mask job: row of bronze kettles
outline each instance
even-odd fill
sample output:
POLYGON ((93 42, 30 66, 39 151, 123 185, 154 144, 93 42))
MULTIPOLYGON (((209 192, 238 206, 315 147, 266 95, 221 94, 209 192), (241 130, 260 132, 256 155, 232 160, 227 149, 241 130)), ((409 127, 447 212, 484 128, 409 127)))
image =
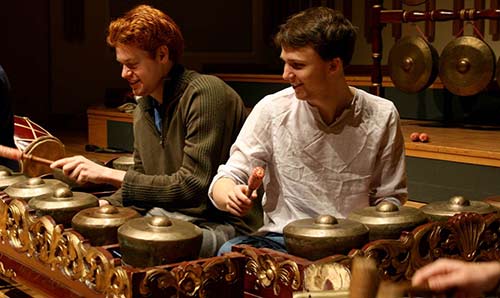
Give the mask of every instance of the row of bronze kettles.
MULTIPOLYGON (((493 78, 495 74, 495 54, 486 42, 479 38, 472 36, 463 36, 456 38, 447 44, 443 50, 440 57, 435 48, 422 36, 408 36, 400 39, 390 50, 388 63, 390 76, 396 88, 408 93, 417 93, 429 87, 434 81, 438 74, 445 88, 455 95, 462 96, 469 96, 477 94, 486 88, 493 78)), ((499 83, 500 72, 496 76, 499 83)), ((498 70, 500 71, 500 64, 498 70)))

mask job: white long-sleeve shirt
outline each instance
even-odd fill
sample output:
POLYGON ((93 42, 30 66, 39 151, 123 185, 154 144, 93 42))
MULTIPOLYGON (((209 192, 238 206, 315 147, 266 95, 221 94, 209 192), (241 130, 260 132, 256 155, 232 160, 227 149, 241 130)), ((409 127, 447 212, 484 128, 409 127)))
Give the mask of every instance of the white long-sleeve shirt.
POLYGON ((404 155, 404 140, 401 132, 398 113, 392 102, 368 93, 362 90, 351 87, 355 94, 351 104, 334 123, 328 126, 324 124, 317 109, 311 106, 305 101, 296 99, 294 89, 289 88, 263 98, 253 109, 231 149, 231 155, 226 164, 220 166, 209 190, 210 195, 215 181, 222 177, 231 177, 239 184, 246 184, 253 167, 262 165, 266 170, 264 181, 265 194, 263 198, 264 224, 259 230, 282 233, 283 227, 290 222, 298 219, 314 217, 321 214, 329 214, 342 219, 352 210, 372 205, 383 199, 404 203, 407 197, 406 174, 404 155))

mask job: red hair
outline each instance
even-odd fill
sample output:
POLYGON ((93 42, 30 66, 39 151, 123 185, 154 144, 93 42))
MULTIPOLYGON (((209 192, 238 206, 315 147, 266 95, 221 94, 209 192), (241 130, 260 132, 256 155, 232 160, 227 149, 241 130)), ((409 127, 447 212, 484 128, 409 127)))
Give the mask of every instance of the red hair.
POLYGON ((115 48, 118 44, 131 45, 145 50, 154 58, 157 49, 163 45, 167 46, 169 51, 169 57, 173 62, 178 62, 183 54, 184 44, 184 40, 177 24, 167 15, 159 10, 147 5, 139 5, 128 12, 123 16, 111 22, 108 28, 108 34, 106 40, 109 46, 115 48))

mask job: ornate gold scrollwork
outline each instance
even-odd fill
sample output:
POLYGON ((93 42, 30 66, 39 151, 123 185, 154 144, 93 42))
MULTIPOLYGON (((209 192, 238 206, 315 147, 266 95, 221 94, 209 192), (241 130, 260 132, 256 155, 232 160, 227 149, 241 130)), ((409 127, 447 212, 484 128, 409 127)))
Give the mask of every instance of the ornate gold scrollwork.
POLYGON ((229 285, 238 280, 238 274, 236 268, 235 261, 227 256, 223 258, 219 258, 204 264, 189 264, 185 266, 178 266, 171 269, 161 269, 157 268, 147 271, 139 286, 139 293, 144 296, 154 295, 155 296, 163 296, 167 294, 173 295, 192 297, 206 297, 213 296, 214 293, 210 293, 211 286, 215 283, 223 282, 225 285, 229 285))
POLYGON ((83 244, 83 239, 81 236, 74 233, 64 232, 62 235, 58 250, 60 251, 61 263, 60 262, 61 269, 65 275, 72 277, 74 279, 79 280, 83 278, 85 274, 84 253, 86 250, 83 244))
POLYGON ((177 278, 172 272, 164 269, 152 269, 147 271, 145 277, 141 281, 139 288, 139 293, 143 296, 150 296, 154 292, 159 291, 165 293, 177 293, 180 291, 178 289, 177 278))
POLYGON ((121 267, 114 267, 107 276, 106 284, 106 288, 103 293, 108 297, 119 298, 128 298, 132 297, 132 290, 128 275, 126 271, 121 267))
POLYGON ((16 274, 14 270, 10 269, 5 269, 4 265, 1 261, 0 264, 0 275, 6 278, 10 279, 16 277, 16 274))
POLYGON ((85 267, 86 269, 86 273, 84 276, 85 281, 91 284, 94 289, 99 292, 104 292, 109 285, 107 283, 109 280, 109 276, 114 266, 111 262, 111 258, 107 252, 95 247, 89 247, 84 256, 85 267))
POLYGON ((9 241, 10 245, 22 252, 25 252, 29 250, 31 243, 30 235, 29 230, 29 226, 32 222, 32 216, 30 216, 27 205, 24 201, 15 199, 9 203, 9 206, 7 210, 7 214, 5 220, 5 226, 7 239, 4 240, 9 241))
MULTIPOLYGON (((3 244, 8 244, 21 253, 49 266, 53 270, 59 269, 63 274, 74 280, 78 280, 90 288, 109 297, 132 297, 131 283, 127 272, 121 267, 114 265, 113 258, 109 252, 103 249, 86 245, 83 238, 78 234, 71 231, 64 231, 63 226, 57 224, 48 216, 36 217, 30 214, 26 202, 15 199, 8 204, 0 200, 0 239, 3 244)), ((3 270, 9 274, 11 272, 3 270)))
POLYGON ((414 242, 414 240, 411 234, 404 233, 399 240, 390 240, 376 241, 373 245, 369 245, 363 250, 362 254, 368 257, 375 259, 378 265, 379 273, 384 279, 399 280, 409 275, 408 274, 411 262, 411 248, 414 242))
POLYGON ((394 280, 409 279, 417 269, 441 257, 457 258, 468 261, 489 260, 496 260, 500 258, 500 214, 492 214, 484 216, 475 213, 462 213, 456 215, 444 222, 433 222, 419 226, 410 233, 403 234, 399 240, 379 240, 367 244, 360 253, 376 259, 382 278, 394 280))
POLYGON ((280 291, 279 281, 285 285, 290 286, 294 290, 298 290, 302 283, 300 271, 296 262, 289 260, 279 262, 273 257, 268 254, 261 255, 257 255, 256 252, 250 249, 245 249, 241 252, 249 258, 246 264, 246 268, 247 274, 253 275, 257 278, 256 285, 264 288, 268 288, 272 286, 275 295, 279 295, 280 291))
MULTIPOLYGON (((223 280, 227 284, 231 284, 237 281, 238 277, 238 272, 234 260, 227 257, 216 259, 208 263, 204 266, 202 275, 201 286, 199 290, 199 298, 210 296, 207 289, 212 285, 223 280)), ((243 279, 243 276, 239 277, 243 279)))
POLYGON ((460 235, 460 237, 457 242, 457 247, 465 261, 472 261, 478 252, 479 245, 481 240, 481 237, 484 231, 486 226, 484 218, 480 215, 476 213, 466 213, 458 215, 458 219, 450 222, 450 226, 454 231, 457 236, 460 235))
POLYGON ((200 289, 203 279, 202 269, 200 265, 195 265, 191 264, 186 267, 187 268, 176 270, 175 275, 177 280, 178 286, 179 291, 184 294, 192 297, 196 295, 200 289))
POLYGON ((0 200, 0 240, 3 242, 7 239, 8 235, 7 229, 8 209, 8 205, 2 200, 0 200))

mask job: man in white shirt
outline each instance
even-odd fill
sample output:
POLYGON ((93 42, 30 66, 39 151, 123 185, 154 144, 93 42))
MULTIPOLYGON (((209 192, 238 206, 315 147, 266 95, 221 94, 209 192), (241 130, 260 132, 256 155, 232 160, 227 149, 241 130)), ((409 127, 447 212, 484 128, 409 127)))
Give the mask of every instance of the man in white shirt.
POLYGON ((356 38, 356 29, 340 12, 324 7, 314 7, 294 15, 283 25, 275 38, 275 43, 281 47, 281 58, 284 62, 283 78, 290 83, 291 87, 263 98, 253 109, 231 149, 231 155, 226 164, 220 166, 209 190, 210 199, 218 209, 242 216, 252 207, 256 194, 246 197, 246 183, 253 167, 260 166, 265 168, 263 207, 264 211, 264 224, 260 229, 259 236, 244 236, 227 243, 218 253, 227 250, 234 243, 244 243, 284 250, 282 231, 284 226, 294 220, 328 214, 342 218, 354 209, 374 205, 383 200, 389 200, 397 204, 405 203, 407 197, 404 143, 400 127, 398 113, 392 102, 347 85, 343 70, 350 62, 356 38))

